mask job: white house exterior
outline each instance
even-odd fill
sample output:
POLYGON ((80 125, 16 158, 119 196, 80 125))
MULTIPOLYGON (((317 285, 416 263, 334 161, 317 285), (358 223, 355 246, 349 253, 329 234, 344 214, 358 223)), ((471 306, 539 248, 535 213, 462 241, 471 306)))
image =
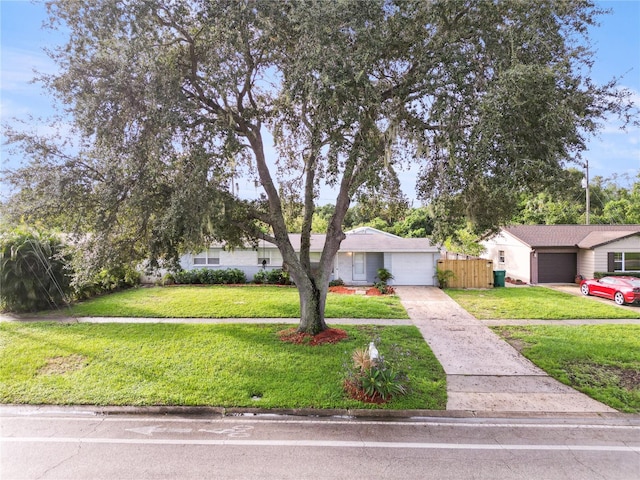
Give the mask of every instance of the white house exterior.
POLYGON ((505 270, 507 276, 529 283, 566 283, 573 282, 577 276, 593 278, 595 272, 640 272, 640 225, 520 225, 503 228, 498 234, 483 242, 486 252, 483 257, 493 259, 495 270, 505 270))
MULTIPOLYGON (((389 283, 395 285, 435 285, 437 261, 439 257, 439 249, 431 244, 427 238, 404 238, 369 227, 363 227, 346 232, 346 236, 336 257, 331 279, 341 279, 348 285, 369 285, 375 282, 378 269, 385 268, 391 272, 394 277, 389 283)), ((180 263, 183 269, 188 270, 199 268, 237 268, 243 270, 249 281, 260 270, 282 268, 283 259, 276 246, 266 241, 261 241, 256 248, 238 249, 226 252, 221 245, 212 245, 207 251, 182 256, 180 263)), ((324 234, 312 234, 310 252, 312 264, 319 262, 325 239, 324 234)), ((290 240, 295 250, 300 251, 300 234, 290 234, 290 240)))

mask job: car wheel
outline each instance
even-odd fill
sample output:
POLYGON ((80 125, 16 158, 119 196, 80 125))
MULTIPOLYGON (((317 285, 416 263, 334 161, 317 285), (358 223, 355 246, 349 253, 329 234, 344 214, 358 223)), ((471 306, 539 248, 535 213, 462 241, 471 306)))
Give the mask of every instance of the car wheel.
POLYGON ((587 296, 590 294, 589 287, 587 284, 583 284, 581 287, 581 291, 583 295, 587 296))
POLYGON ((620 292, 616 292, 614 296, 614 300, 617 305, 622 305, 626 302, 625 301, 623 294, 620 292))

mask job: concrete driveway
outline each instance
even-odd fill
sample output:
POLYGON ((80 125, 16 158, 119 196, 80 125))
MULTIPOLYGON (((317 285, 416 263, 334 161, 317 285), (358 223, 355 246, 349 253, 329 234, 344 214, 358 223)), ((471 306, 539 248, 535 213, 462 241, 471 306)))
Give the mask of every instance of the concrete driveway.
POLYGON ((517 352, 514 348, 495 334, 485 325, 463 309, 440 289, 432 287, 420 287, 398 286, 396 290, 413 323, 417 326, 443 367, 447 376, 448 410, 466 410, 494 412, 605 413, 615 410, 555 380, 517 352))

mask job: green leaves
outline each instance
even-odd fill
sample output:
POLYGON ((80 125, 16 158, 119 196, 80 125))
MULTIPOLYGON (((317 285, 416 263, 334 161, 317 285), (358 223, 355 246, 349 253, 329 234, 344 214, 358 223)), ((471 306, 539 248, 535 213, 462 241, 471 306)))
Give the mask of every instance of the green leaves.
POLYGON ((407 390, 402 382, 401 375, 391 368, 386 368, 374 367, 365 371, 361 378, 361 383, 363 391, 370 397, 379 396, 382 400, 387 400, 392 397, 405 394, 407 390))
POLYGON ((5 233, 0 237, 0 299, 4 308, 10 311, 19 312, 28 312, 52 308, 66 303, 67 296, 70 292, 70 277, 68 269, 68 260, 63 253, 63 248, 58 238, 34 232, 17 229, 11 232, 5 233))

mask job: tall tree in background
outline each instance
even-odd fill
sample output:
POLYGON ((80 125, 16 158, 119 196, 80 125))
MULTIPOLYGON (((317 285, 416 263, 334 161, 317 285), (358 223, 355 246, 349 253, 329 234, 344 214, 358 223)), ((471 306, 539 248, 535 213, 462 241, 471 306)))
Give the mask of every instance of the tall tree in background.
POLYGON ((32 163, 9 177, 20 190, 12 206, 27 218, 54 218, 67 231, 89 232, 90 259, 99 264, 115 259, 168 258, 217 238, 233 244, 261 237, 276 244, 300 293, 301 311, 300 331, 315 334, 325 329, 324 308, 333 261, 344 237, 342 225, 352 197, 394 181, 396 168, 403 162, 421 162, 420 192, 438 214, 437 230, 443 232, 465 215, 480 228, 493 227, 511 216, 519 193, 548 184, 564 163, 578 157, 584 138, 607 112, 626 114, 631 107, 613 83, 600 87, 589 81, 587 68, 591 59, 584 34, 598 12, 588 0, 501 1, 347 0, 336 1, 210 0, 173 1, 151 0, 55 0, 48 3, 53 27, 60 25, 69 32, 69 43, 51 53, 61 71, 43 79, 71 115, 81 143, 73 150, 26 133, 9 132, 11 140, 26 151, 32 163), (325 184, 336 191, 335 209, 329 221, 319 269, 312 271, 309 255, 311 226, 318 192, 325 184), (289 241, 281 193, 296 194, 303 207, 301 252, 298 257, 289 241), (253 176, 265 191, 260 200, 241 200, 234 191, 235 178, 253 176), (273 136, 278 158, 268 159, 267 132, 273 136))

